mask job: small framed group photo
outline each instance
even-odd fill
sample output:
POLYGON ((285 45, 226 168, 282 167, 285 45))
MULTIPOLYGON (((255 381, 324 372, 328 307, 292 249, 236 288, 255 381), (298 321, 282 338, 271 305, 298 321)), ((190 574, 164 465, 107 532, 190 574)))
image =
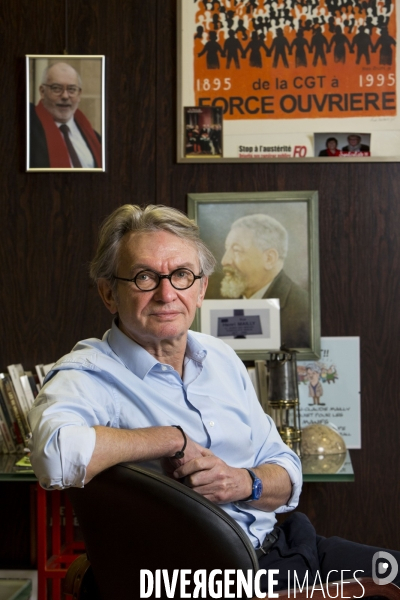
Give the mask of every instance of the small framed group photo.
POLYGON ((26 120, 27 126, 26 167, 27 171, 68 171, 72 170, 105 172, 105 129, 104 56, 48 55, 26 55, 26 120))
POLYGON ((223 115, 221 107, 185 107, 185 137, 184 141, 185 151, 185 156, 197 158, 202 157, 211 157, 218 158, 223 155, 222 145, 223 133, 222 127, 223 115))
MULTIPOLYGON (((243 360, 255 360, 263 357, 263 352, 272 349, 271 341, 256 335, 256 324, 246 320, 243 326, 248 328, 249 335, 238 329, 239 320, 230 317, 260 314, 261 304, 255 314, 248 312, 254 302, 279 299, 280 328, 280 344, 297 351, 299 360, 311 360, 319 357, 320 345, 319 245, 318 240, 318 191, 313 191, 290 192, 224 193, 188 194, 188 214, 199 226, 201 238, 216 257, 217 265, 215 273, 210 277, 203 308, 198 311, 193 328, 213 335, 210 311, 214 311, 214 315, 231 318, 217 336, 223 338, 223 333, 234 332, 232 346, 243 360), (224 304, 228 299, 233 304, 228 307, 224 304), (228 311, 220 316, 217 310, 228 311), (239 339, 246 339, 243 345, 239 339)), ((271 324, 275 315, 271 311, 271 324)))

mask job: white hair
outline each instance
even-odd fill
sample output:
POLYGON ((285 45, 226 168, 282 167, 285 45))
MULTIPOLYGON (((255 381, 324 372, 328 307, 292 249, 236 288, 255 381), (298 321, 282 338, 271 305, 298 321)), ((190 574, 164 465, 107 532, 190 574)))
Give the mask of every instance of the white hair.
POLYGON ((231 229, 238 228, 247 228, 253 232, 254 245, 263 251, 274 247, 282 260, 286 258, 288 250, 288 232, 276 219, 268 215, 262 214, 254 214, 239 218, 232 224, 231 229))

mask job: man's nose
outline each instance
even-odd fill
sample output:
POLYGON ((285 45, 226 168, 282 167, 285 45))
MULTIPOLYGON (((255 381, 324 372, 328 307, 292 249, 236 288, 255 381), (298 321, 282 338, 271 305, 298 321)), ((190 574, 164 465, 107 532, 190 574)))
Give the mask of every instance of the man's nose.
POLYGON ((62 92, 61 97, 64 99, 69 99, 69 95, 66 87, 64 87, 62 92))
POLYGON ((230 250, 226 250, 222 258, 221 262, 222 266, 228 266, 232 264, 232 256, 230 250))
POLYGON ((176 298, 177 294, 177 290, 172 286, 171 282, 167 279, 161 279, 159 285, 156 289, 154 293, 154 299, 165 302, 170 302, 176 298))

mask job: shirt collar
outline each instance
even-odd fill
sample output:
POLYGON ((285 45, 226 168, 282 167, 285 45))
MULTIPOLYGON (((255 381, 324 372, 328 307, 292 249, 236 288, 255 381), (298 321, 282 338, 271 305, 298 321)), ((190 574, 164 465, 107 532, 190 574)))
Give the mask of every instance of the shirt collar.
POLYGON ((55 121, 55 125, 56 124, 59 129, 62 125, 66 124, 70 129, 75 125, 74 121, 74 117, 72 116, 66 123, 62 123, 62 122, 55 121))
MULTIPOLYGON (((111 329, 107 333, 107 341, 112 350, 120 359, 126 367, 136 375, 143 380, 149 371, 156 365, 161 364, 154 357, 141 346, 123 333, 119 328, 114 318, 111 329)), ((207 352, 203 345, 197 340, 193 334, 189 330, 185 357, 185 361, 192 360, 199 363, 203 362, 206 356, 207 352)))

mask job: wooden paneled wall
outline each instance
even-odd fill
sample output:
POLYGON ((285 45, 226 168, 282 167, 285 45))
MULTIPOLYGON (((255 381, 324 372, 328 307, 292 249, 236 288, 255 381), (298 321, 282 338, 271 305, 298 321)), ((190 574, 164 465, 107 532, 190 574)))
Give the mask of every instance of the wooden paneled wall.
MULTIPOLYGON (((176 0, 75 0, 68 3, 68 53, 106 55, 107 173, 25 173, 25 54, 59 54, 65 47, 65 0, 3 0, 0 4, 0 69, 2 85, 2 105, 0 125, 1 317, 0 370, 10 363, 21 362, 28 368, 57 359, 82 338, 102 335, 111 322, 87 276, 87 265, 95 249, 98 224, 121 203, 162 203, 186 210, 186 193, 253 191, 318 190, 320 201, 320 243, 322 336, 361 336, 362 450, 352 452, 356 483, 305 484, 300 509, 308 514, 321 535, 339 535, 371 544, 400 548, 400 527, 397 512, 400 502, 399 426, 400 422, 399 382, 400 284, 400 164, 176 164, 176 0)), ((18 519, 23 505, 28 512, 28 495, 20 485, 0 485, 0 531, 8 536, 0 535, 0 567, 25 565, 29 560, 28 533, 17 524, 10 527, 13 518, 18 519)))

